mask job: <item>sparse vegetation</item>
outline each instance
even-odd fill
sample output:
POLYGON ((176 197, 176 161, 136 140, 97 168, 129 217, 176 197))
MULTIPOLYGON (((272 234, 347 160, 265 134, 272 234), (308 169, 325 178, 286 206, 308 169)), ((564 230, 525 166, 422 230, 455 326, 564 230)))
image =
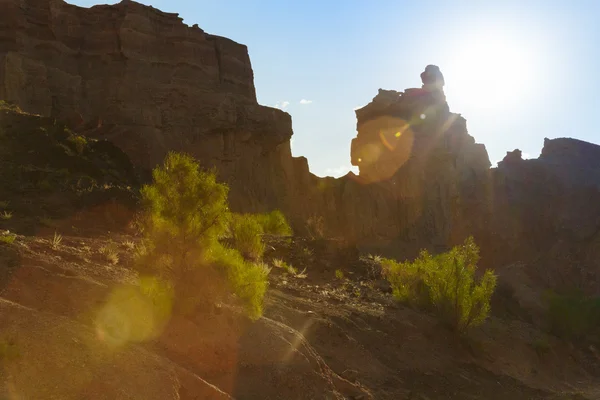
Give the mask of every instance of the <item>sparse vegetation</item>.
POLYGON ((552 292, 548 294, 548 320, 550 332, 561 338, 569 340, 589 340, 598 341, 600 338, 600 298, 596 297, 589 297, 579 290, 560 294, 552 292))
POLYGON ((369 254, 368 257, 369 260, 374 263, 381 264, 381 263, 383 260, 383 258, 379 255, 375 255, 369 254))
POLYGON ((10 233, 10 232, 7 231, 3 233, 0 232, 0 243, 8 244, 12 244, 15 240, 16 239, 16 235, 10 233))
POLYGON ((270 235, 281 236, 289 236, 293 233, 291 228, 282 212, 278 210, 271 211, 273 212, 262 214, 258 214, 257 218, 259 222, 263 228, 264 234, 270 235))
POLYGON ((288 273, 295 275, 297 272, 296 268, 288 264, 284 261, 276 258, 272 260, 273 266, 277 268, 285 270, 288 273))
POLYGON ((344 275, 343 271, 339 269, 338 268, 335 272, 335 275, 336 279, 341 280, 343 280, 345 276, 344 275))
POLYGON ((259 220, 256 216, 248 214, 232 214, 230 219, 229 228, 234 247, 239 250, 246 259, 255 260, 261 259, 265 249, 265 245, 263 242, 262 237, 264 230, 259 220))
POLYGON ((228 226, 229 235, 233 242, 234 247, 239 250, 246 259, 255 260, 260 260, 265 252, 265 245, 263 241, 263 235, 283 236, 287 236, 291 235, 292 231, 284 216, 278 209, 272 212, 263 214, 231 214, 228 226))
POLYGON ((73 145, 78 155, 84 154, 83 153, 87 145, 87 140, 85 137, 78 135, 71 135, 67 140, 73 145))
POLYGON ((123 242, 123 246, 129 250, 133 251, 135 248, 135 244, 134 242, 130 240, 127 240, 123 242))
POLYGON ((367 265, 367 271, 370 278, 375 279, 380 279, 382 272, 382 263, 384 259, 379 255, 375 255, 369 254, 364 260, 367 265))
POLYGON ((187 313, 202 305, 209 307, 223 297, 226 292, 233 292, 244 305, 250 318, 258 318, 262 313, 262 301, 268 285, 269 268, 260 259, 264 250, 262 235, 266 232, 282 232, 282 221, 277 213, 264 216, 229 213, 227 198, 228 188, 225 184, 218 183, 214 172, 204 171, 192 157, 172 152, 167 156, 164 165, 153 170, 153 183, 143 187, 142 191, 145 213, 137 220, 144 237, 136 252, 136 265, 140 271, 157 277, 168 284, 174 294, 174 307, 178 312, 187 313), (221 241, 229 236, 232 246, 228 247, 221 241))
POLYGON ((430 310, 457 332, 466 333, 468 329, 484 322, 490 312, 490 302, 496 283, 496 278, 492 271, 486 271, 478 283, 475 278, 475 274, 479 257, 479 250, 471 236, 460 246, 456 246, 448 252, 434 256, 423 250, 420 256, 412 262, 398 262, 387 259, 383 260, 382 267, 385 275, 392 287, 394 296, 401 301, 421 309, 430 310))
POLYGON ((107 262, 108 262, 114 265, 118 264, 119 260, 119 256, 118 249, 116 244, 112 242, 109 242, 103 246, 99 249, 99 253, 103 255, 107 262))
POLYGON ((51 245, 52 249, 56 250, 61 244, 63 239, 62 235, 59 234, 55 231, 54 235, 51 241, 51 245))
POLYGON ((297 278, 299 278, 303 279, 307 277, 306 270, 306 268, 303 269, 303 271, 299 272, 296 268, 282 260, 277 258, 276 258, 272 260, 272 262, 273 266, 277 268, 282 269, 287 273, 297 278))
POLYGON ((12 218, 13 214, 12 212, 6 211, 2 211, 4 212, 0 212, 0 219, 5 220, 10 220, 12 218))

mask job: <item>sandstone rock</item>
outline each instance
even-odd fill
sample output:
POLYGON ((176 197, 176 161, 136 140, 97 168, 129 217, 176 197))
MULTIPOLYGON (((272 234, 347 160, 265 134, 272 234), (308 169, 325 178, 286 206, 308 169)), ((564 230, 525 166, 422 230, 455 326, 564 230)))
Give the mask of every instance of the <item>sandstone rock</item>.
POLYGON ((216 166, 220 177, 231 186, 230 200, 233 210, 251 212, 282 209, 299 233, 305 232, 308 219, 315 216, 323 219, 326 234, 359 244, 364 249, 382 250, 402 258, 411 258, 422 248, 441 251, 473 234, 482 248, 483 264, 495 267, 520 261, 548 260, 549 253, 569 264, 595 265, 600 253, 599 223, 600 151, 597 146, 572 139, 547 140, 539 160, 523 160, 515 151, 492 170, 485 147, 468 134, 465 118, 450 111, 443 92, 444 78, 439 68, 430 64, 421 75, 423 87, 396 91, 380 90, 371 103, 357 111, 357 135, 351 146, 351 164, 359 166, 359 176, 351 173, 340 179, 319 178, 310 173, 305 157, 292 158, 289 140, 292 134, 291 118, 287 113, 257 104, 251 66, 246 46, 183 24, 181 18, 131 1, 85 9, 57 0, 5 0, 0 13, 0 98, 11 101, 27 111, 64 120, 80 133, 109 140, 124 150, 137 167, 148 169, 160 162, 168 150, 187 151, 208 167, 216 166))
POLYGON ((499 166, 510 165, 514 165, 518 164, 519 161, 523 161, 522 154, 521 150, 517 149, 516 149, 511 152, 507 152, 507 154, 502 161, 499 162, 499 166))
POLYGON ((259 203, 273 207, 272 182, 276 181, 281 168, 281 158, 291 158, 287 149, 292 132, 290 116, 282 111, 257 105, 251 65, 246 47, 225 38, 208 34, 199 29, 186 26, 176 14, 165 13, 132 1, 126 1, 110 6, 97 6, 87 9, 74 6, 58 0, 9 0, 3 2, 0 20, 0 98, 16 102, 24 111, 67 120, 74 129, 85 130, 88 135, 111 140, 125 151, 138 166, 149 168, 161 161, 168 150, 188 151, 198 157, 206 166, 217 166, 223 178, 232 184, 232 197, 254 197, 251 207, 259 203))

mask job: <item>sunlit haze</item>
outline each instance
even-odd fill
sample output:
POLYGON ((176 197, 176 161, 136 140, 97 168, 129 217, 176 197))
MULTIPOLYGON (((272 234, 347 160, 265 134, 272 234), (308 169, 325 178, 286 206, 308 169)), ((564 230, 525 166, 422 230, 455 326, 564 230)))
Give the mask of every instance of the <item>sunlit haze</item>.
MULTIPOLYGON (((419 74, 427 64, 439 65, 445 77, 445 90, 451 111, 462 114, 467 120, 469 132, 477 141, 486 145, 492 164, 502 159, 508 150, 521 149, 525 158, 539 156, 544 138, 569 137, 600 143, 596 117, 600 106, 600 49, 597 42, 600 37, 600 3, 593 1, 502 1, 492 2, 470 1, 299 1, 254 1, 142 0, 141 2, 169 12, 178 12, 188 25, 197 24, 207 32, 227 37, 248 46, 254 71, 258 100, 262 104, 281 108, 292 115, 294 132, 292 148, 294 156, 307 156, 312 173, 319 175, 342 176, 350 170, 350 141, 356 134, 355 109, 370 102, 379 88, 400 90, 421 85, 419 74)), ((105 2, 95 0, 69 0, 84 7, 105 2)))

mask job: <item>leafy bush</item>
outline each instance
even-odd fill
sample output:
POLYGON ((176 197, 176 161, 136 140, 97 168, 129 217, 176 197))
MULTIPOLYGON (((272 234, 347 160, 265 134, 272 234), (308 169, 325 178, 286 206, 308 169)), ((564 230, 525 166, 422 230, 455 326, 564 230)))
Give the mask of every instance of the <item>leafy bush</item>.
POLYGON ((550 293, 548 296, 548 319, 550 331, 557 336, 564 339, 575 340, 580 340, 594 337, 598 340, 600 332, 600 298, 596 297, 593 298, 585 296, 581 291, 576 290, 565 294, 550 293))
POLYGON ((16 235, 9 233, 0 233, 0 243, 11 244, 15 241, 16 237, 16 235))
POLYGON ((153 172, 153 183, 142 188, 142 196, 145 212, 137 221, 144 240, 136 248, 136 265, 140 272, 157 277, 168 284, 175 296, 173 306, 177 311, 185 313, 192 312, 201 304, 209 306, 230 292, 234 293, 242 302, 251 318, 258 318, 262 313, 263 298, 267 289, 269 269, 259 261, 264 251, 262 236, 265 231, 280 229, 282 220, 275 214, 267 217, 245 214, 233 214, 229 212, 227 198, 228 186, 217 182, 215 173, 202 170, 199 165, 192 157, 177 153, 169 153, 162 167, 157 167, 153 172), (229 236, 233 244, 232 248, 224 246, 221 240, 229 236))
POLYGON ((264 233, 264 228, 258 216, 247 214, 232 214, 229 228, 234 247, 240 251, 245 258, 255 260, 259 260, 262 256, 265 250, 265 244, 263 243, 262 236, 264 233))
POLYGON ((265 245, 263 241, 263 235, 288 236, 292 234, 291 228, 283 215, 278 209, 269 213, 261 214, 232 214, 229 223, 229 235, 233 242, 234 247, 240 251, 245 258, 252 260, 258 260, 262 258, 265 250, 265 245))
POLYGON ((391 284, 394 296, 399 300, 419 308, 433 311, 446 323, 459 333, 464 333, 471 327, 481 324, 488 316, 490 309, 490 300, 496 284, 496 277, 491 270, 486 271, 478 283, 475 279, 475 275, 479 258, 479 250, 471 237, 460 246, 456 246, 448 252, 435 256, 430 255, 427 251, 422 251, 419 257, 412 262, 398 262, 387 259, 382 260, 382 267, 385 276, 391 284))
POLYGON ((237 250, 216 245, 209 256, 212 263, 227 273, 227 278, 230 290, 245 304, 248 315, 254 319, 259 318, 262 314, 263 299, 268 287, 268 277, 270 270, 266 265, 261 262, 257 263, 245 260, 237 250))
POLYGON ((269 213, 261 214, 257 215, 259 223, 262 225, 265 234, 271 235, 282 236, 290 236, 293 232, 286 219, 282 212, 278 210, 275 210, 269 213))
POLYGON ((77 154, 82 155, 87 145, 87 141, 85 137, 77 135, 70 135, 67 140, 73 145, 77 153, 77 154))

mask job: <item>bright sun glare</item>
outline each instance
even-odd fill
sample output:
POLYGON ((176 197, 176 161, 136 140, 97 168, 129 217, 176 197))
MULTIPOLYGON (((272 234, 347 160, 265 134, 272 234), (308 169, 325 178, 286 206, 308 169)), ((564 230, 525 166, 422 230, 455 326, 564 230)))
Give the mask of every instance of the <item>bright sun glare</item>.
POLYGON ((508 36, 496 35, 480 35, 465 40, 449 61, 447 66, 443 70, 446 82, 446 93, 455 100, 463 104, 467 102, 480 108, 495 109, 513 105, 524 105, 520 100, 529 95, 535 90, 535 79, 531 79, 536 61, 533 50, 527 48, 517 40, 508 36))

